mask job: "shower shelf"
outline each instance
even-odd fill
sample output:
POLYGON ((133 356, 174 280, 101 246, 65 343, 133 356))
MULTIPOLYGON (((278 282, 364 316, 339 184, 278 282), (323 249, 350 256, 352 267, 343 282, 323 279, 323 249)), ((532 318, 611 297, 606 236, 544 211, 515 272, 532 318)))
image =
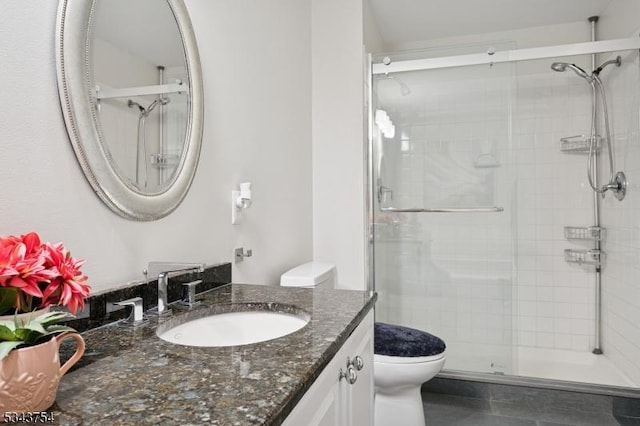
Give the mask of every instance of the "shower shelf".
POLYGON ((564 252, 565 261, 570 263, 587 264, 595 265, 599 266, 603 261, 605 256, 603 252, 597 249, 585 250, 565 249, 564 252))
POLYGON ((582 227, 564 226, 564 235, 566 239, 571 240, 586 240, 599 241, 604 240, 606 235, 606 231, 604 228, 593 226, 586 227, 582 227))
MULTIPOLYGON (((560 139, 561 143, 561 151, 569 153, 588 153, 590 148, 590 137, 585 135, 579 135, 575 136, 567 137, 560 139)), ((599 149, 601 141, 601 137, 596 135, 595 146, 596 153, 599 149)))

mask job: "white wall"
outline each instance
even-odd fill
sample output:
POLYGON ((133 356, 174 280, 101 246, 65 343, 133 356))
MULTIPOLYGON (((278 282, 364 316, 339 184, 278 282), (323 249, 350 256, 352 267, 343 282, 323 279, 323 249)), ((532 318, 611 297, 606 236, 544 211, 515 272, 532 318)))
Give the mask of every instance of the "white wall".
MULTIPOLYGON (((602 223, 608 233, 603 248, 607 256, 602 279, 602 345, 605 356, 612 360, 636 385, 640 385, 640 300, 639 264, 640 248, 640 189, 637 184, 640 180, 640 125, 639 121, 640 101, 640 87, 639 83, 640 63, 637 52, 623 52, 622 57, 623 65, 619 68, 609 69, 603 72, 607 91, 616 156, 616 169, 624 171, 630 184, 626 197, 621 203, 608 194, 602 206, 602 223)), ((601 37, 614 38, 627 37, 637 33, 640 23, 640 2, 629 0, 618 0, 613 2, 603 15, 600 23, 601 37)), ((601 61, 611 58, 602 56, 601 61)))
POLYGON ((233 269, 234 281, 275 284, 283 270, 312 257, 311 160, 311 58, 310 5, 308 1, 280 0, 261 2, 246 0, 187 0, 200 48, 205 86, 205 123, 202 156, 191 190, 181 206, 166 218, 155 222, 137 223, 120 218, 105 207, 93 193, 74 157, 61 116, 56 83, 54 43, 57 2, 27 1, 4 2, 0 22, 0 73, 4 86, 0 108, 0 180, 3 184, 0 200, 0 234, 14 234, 37 230, 46 241, 64 241, 76 257, 87 259, 85 269, 96 293, 142 277, 140 272, 150 260, 203 261, 210 263, 232 260, 232 248, 241 246, 254 249, 254 256, 233 269), (244 224, 237 226, 230 225, 230 192, 238 182, 253 181, 254 205, 247 211, 244 224))
POLYGON ((365 198, 364 117, 363 7, 362 0, 312 0, 312 64, 313 204, 313 242, 315 259, 337 264, 339 286, 344 288, 365 289, 365 222, 364 203, 365 198))
POLYGON ((380 34, 378 25, 374 15, 370 0, 363 0, 363 29, 364 43, 366 46, 367 53, 382 52, 386 50, 385 44, 380 34))
POLYGON ((609 5, 605 11, 600 16, 598 27, 597 37, 601 40, 622 38, 629 37, 638 30, 639 26, 638 18, 640 17, 640 3, 636 0, 614 0, 609 5))
POLYGON ((585 22, 578 22, 527 28, 509 31, 491 32, 479 34, 450 37, 439 39, 417 41, 385 46, 392 52, 416 49, 459 47, 470 44, 480 44, 491 42, 513 40, 517 41, 517 48, 523 48, 545 46, 569 43, 582 42, 590 40, 590 27, 585 18, 585 22))

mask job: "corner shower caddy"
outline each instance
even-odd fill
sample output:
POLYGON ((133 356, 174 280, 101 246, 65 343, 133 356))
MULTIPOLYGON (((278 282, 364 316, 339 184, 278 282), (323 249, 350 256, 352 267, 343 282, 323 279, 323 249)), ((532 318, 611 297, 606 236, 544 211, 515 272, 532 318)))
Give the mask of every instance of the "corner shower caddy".
MULTIPOLYGON (((600 266, 604 260, 605 253, 597 248, 592 249, 564 249, 564 255, 565 261, 569 263, 585 264, 590 265, 600 266)), ((564 229, 564 235, 567 240, 596 241, 603 241, 606 235, 606 229, 601 227, 593 226, 580 227, 566 226, 564 229)))
POLYGON ((565 261, 569 263, 576 263, 580 265, 584 264, 591 265, 600 266, 604 260, 605 255, 602 251, 597 249, 585 250, 569 249, 565 249, 564 252, 565 261))
MULTIPOLYGON (((596 135, 592 145, 592 137, 584 135, 577 135, 575 136, 565 137, 560 139, 561 144, 560 148, 562 152, 580 154, 587 153, 592 149, 598 154, 602 141, 602 137, 596 135)), ((599 248, 599 244, 593 249, 564 249, 564 260, 569 263, 576 263, 580 265, 594 265, 597 269, 601 266, 604 260, 605 255, 599 248)), ((603 228, 598 226, 586 226, 582 227, 572 226, 564 226, 564 239, 571 240, 592 241, 597 242, 604 240, 607 231, 603 228)))
MULTIPOLYGON (((561 147, 560 148, 562 152, 571 153, 588 153, 590 149, 591 143, 591 137, 583 135, 577 135, 575 136, 565 137, 560 139, 561 143, 561 147)), ((596 136, 594 146, 594 152, 598 153, 600 147, 602 138, 600 136, 596 136)))
POLYGON ((605 239, 606 233, 606 229, 601 227, 593 226, 580 227, 568 226, 564 226, 564 235, 567 240, 580 240, 601 241, 605 239))

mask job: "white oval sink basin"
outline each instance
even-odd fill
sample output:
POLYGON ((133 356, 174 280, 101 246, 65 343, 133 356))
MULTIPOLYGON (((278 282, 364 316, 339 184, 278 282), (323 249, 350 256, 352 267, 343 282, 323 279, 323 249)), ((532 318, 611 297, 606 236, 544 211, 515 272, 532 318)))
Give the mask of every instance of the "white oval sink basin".
POLYGON ((192 320, 165 330, 158 329, 158 336, 165 341, 181 345, 203 347, 221 347, 243 345, 267 341, 288 335, 304 327, 309 321, 308 315, 298 315, 289 313, 268 311, 245 311, 241 312, 230 312, 215 314, 192 320))

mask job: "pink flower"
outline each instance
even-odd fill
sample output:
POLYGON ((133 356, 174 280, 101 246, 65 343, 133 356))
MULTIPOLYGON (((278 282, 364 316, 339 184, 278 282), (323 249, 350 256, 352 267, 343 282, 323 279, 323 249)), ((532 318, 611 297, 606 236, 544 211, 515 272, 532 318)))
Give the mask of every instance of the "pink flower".
POLYGON ((71 257, 61 243, 56 244, 42 243, 37 233, 33 232, 18 237, 14 236, 0 237, 0 306, 6 303, 6 297, 16 298, 10 303, 19 311, 26 312, 30 310, 55 304, 68 306, 69 310, 74 313, 83 308, 85 298, 89 295, 90 287, 87 283, 87 277, 81 273, 80 267, 84 262, 71 257), (36 305, 32 306, 35 297, 36 305))
POLYGON ((87 283, 87 276, 80 271, 80 267, 85 261, 73 258, 61 243, 53 245, 48 243, 44 245, 46 256, 46 266, 57 272, 57 274, 44 289, 42 300, 43 306, 47 306, 52 304, 56 304, 68 306, 70 312, 75 313, 84 307, 84 299, 89 296, 90 287, 87 283))

